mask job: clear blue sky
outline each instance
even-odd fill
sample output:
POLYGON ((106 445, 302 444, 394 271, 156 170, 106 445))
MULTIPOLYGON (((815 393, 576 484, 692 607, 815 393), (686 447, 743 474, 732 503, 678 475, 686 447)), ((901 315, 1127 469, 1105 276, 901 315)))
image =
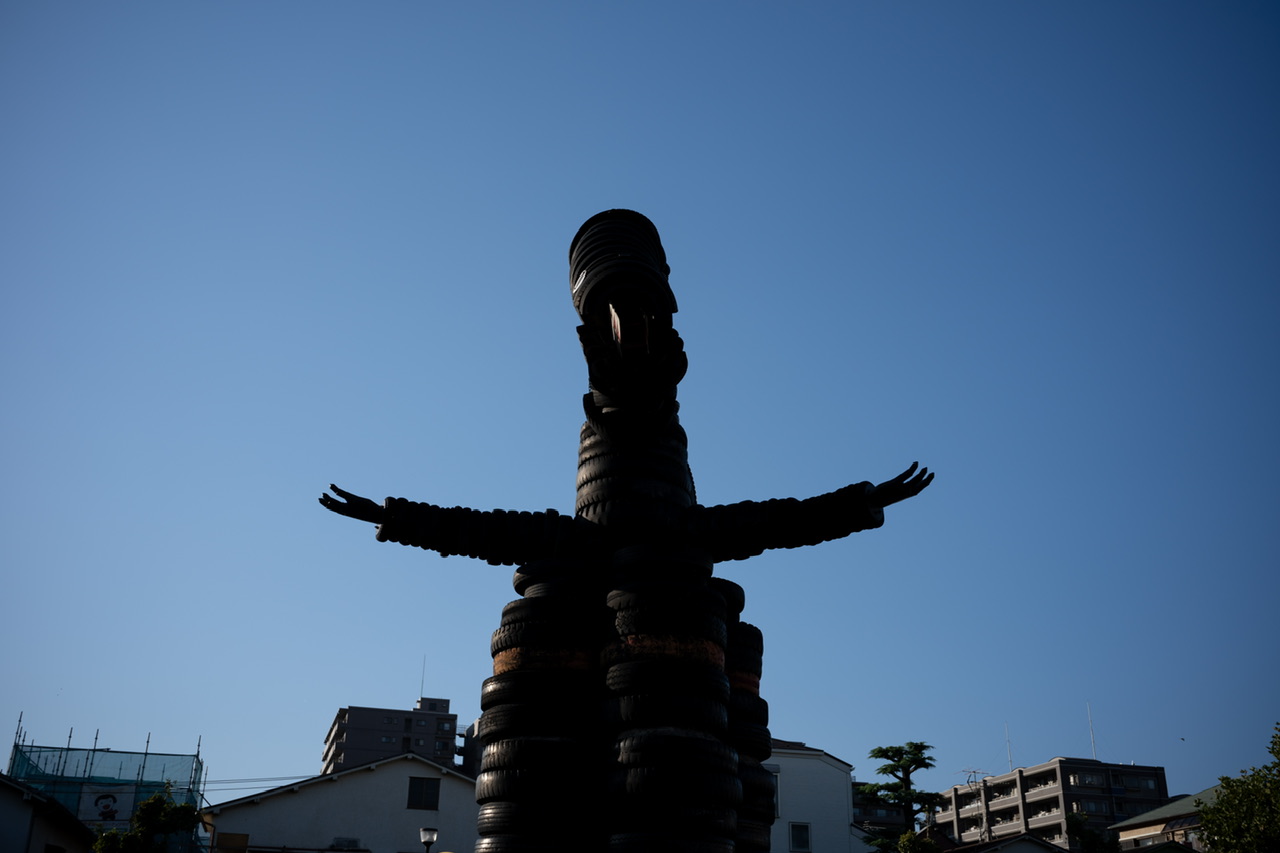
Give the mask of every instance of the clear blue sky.
POLYGON ((472 507, 571 511, 584 370, 568 293, 566 247, 581 221, 605 207, 632 207, 652 217, 665 239, 691 368, 679 394, 702 502, 814 495, 854 481, 885 479, 919 458, 939 479, 877 532, 719 567, 748 590, 747 618, 766 632, 765 689, 776 737, 809 742, 874 774, 869 748, 921 739, 937 747, 924 787, 947 788, 975 769, 997 774, 1017 765, 1091 754, 1089 707, 1099 759, 1166 766, 1171 791, 1191 793, 1263 760, 1279 712, 1280 420, 1280 11, 1271 3, 302 3, 5 3, 0 6, 0 439, 3 449, 0 719, 41 743, 104 746, 204 754, 213 780, 316 774, 327 726, 341 705, 412 707, 427 655, 426 690, 473 719, 511 570, 376 542, 369 527, 325 512, 315 500, 326 486, 472 507))

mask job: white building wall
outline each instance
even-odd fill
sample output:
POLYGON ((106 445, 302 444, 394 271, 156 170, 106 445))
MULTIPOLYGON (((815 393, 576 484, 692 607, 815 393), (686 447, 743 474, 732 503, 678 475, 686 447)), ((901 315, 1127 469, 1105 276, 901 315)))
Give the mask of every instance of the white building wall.
POLYGON ((810 853, 863 853, 872 849, 852 833, 852 766, 820 750, 779 748, 775 742, 773 755, 764 766, 776 772, 778 813, 771 835, 772 850, 776 853, 792 852, 790 823, 808 823, 810 830, 810 853))
POLYGON ((220 833, 248 833, 250 847, 329 849, 335 838, 359 838, 359 846, 375 853, 422 853, 418 831, 424 825, 439 828, 439 839, 432 852, 470 853, 477 839, 474 781, 421 760, 400 757, 351 771, 319 777, 263 795, 256 804, 251 797, 205 810, 220 833), (439 810, 407 809, 409 777, 441 778, 439 810))

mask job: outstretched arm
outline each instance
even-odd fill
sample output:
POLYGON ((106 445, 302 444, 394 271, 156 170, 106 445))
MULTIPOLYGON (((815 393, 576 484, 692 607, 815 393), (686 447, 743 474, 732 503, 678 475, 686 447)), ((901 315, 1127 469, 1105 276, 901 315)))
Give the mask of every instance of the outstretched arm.
POLYGON ((801 547, 845 537, 852 533, 880 527, 884 521, 884 507, 916 495, 932 482, 933 475, 913 464, 907 471, 877 486, 867 482, 850 485, 836 491, 803 500, 791 498, 708 507, 695 506, 687 514, 687 534, 691 542, 705 549, 715 561, 744 559, 771 549, 801 547))
POLYGON ((599 534, 592 525, 549 509, 545 512, 483 511, 459 507, 448 508, 391 497, 381 504, 331 485, 330 489, 337 497, 325 493, 320 499, 321 505, 332 512, 378 525, 376 539, 439 552, 442 556, 461 555, 484 560, 493 565, 518 565, 549 557, 572 556, 598 547, 599 534))

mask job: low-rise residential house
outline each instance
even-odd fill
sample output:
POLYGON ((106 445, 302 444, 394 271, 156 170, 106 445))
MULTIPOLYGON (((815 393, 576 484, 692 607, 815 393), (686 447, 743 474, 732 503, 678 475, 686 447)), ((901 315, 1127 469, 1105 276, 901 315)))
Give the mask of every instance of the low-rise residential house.
POLYGON ((875 849, 863 840, 867 834, 858 828, 853 819, 851 773, 854 766, 823 751, 798 742, 773 739, 771 758, 763 765, 774 773, 777 786, 777 811, 772 833, 772 850, 782 853, 864 853, 875 849))
POLYGON ((1118 835, 1120 850, 1151 848, 1164 842, 1179 842, 1190 850, 1201 851, 1208 850, 1201 839, 1201 824, 1198 801, 1211 806, 1216 800, 1220 786, 1215 786, 1197 794, 1179 798, 1167 804, 1111 825, 1110 829, 1118 835))
POLYGON ((411 752, 359 766, 325 774, 205 808, 201 814, 212 829, 213 853, 253 853, 286 849, 366 851, 370 853, 421 853, 419 829, 432 826, 440 832, 435 850, 471 851, 477 841, 475 779, 411 752))
POLYGON ((90 853, 97 837, 96 833, 53 797, 6 775, 0 774, 0 851, 7 853, 90 853))

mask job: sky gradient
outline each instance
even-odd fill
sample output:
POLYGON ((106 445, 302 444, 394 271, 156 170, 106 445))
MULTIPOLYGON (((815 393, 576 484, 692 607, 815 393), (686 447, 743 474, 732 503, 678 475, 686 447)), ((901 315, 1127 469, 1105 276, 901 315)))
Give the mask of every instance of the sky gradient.
POLYGON ((935 790, 1062 755, 1166 766, 1171 793, 1194 793, 1264 760, 1280 710, 1279 509, 1280 361, 1280 12, 1268 3, 637 3, 233 3, 0 3, 0 422, 5 478, 0 514, 4 593, 0 717, 38 743, 115 748, 204 753, 213 803, 244 794, 255 779, 318 774, 327 727, 339 706, 412 707, 421 685, 473 720, 511 570, 376 542, 368 526, 324 512, 315 500, 330 481, 357 493, 471 507, 571 511, 585 369, 575 335, 565 253, 580 222, 607 207, 636 208, 656 222, 667 250, 690 367, 679 393, 701 503, 816 495, 859 480, 883 481, 917 459, 938 474, 924 495, 889 510, 884 529, 716 568, 747 588, 746 618, 765 631, 764 693, 775 736, 823 748, 872 779, 871 747, 925 740, 938 763, 917 782, 935 790))

